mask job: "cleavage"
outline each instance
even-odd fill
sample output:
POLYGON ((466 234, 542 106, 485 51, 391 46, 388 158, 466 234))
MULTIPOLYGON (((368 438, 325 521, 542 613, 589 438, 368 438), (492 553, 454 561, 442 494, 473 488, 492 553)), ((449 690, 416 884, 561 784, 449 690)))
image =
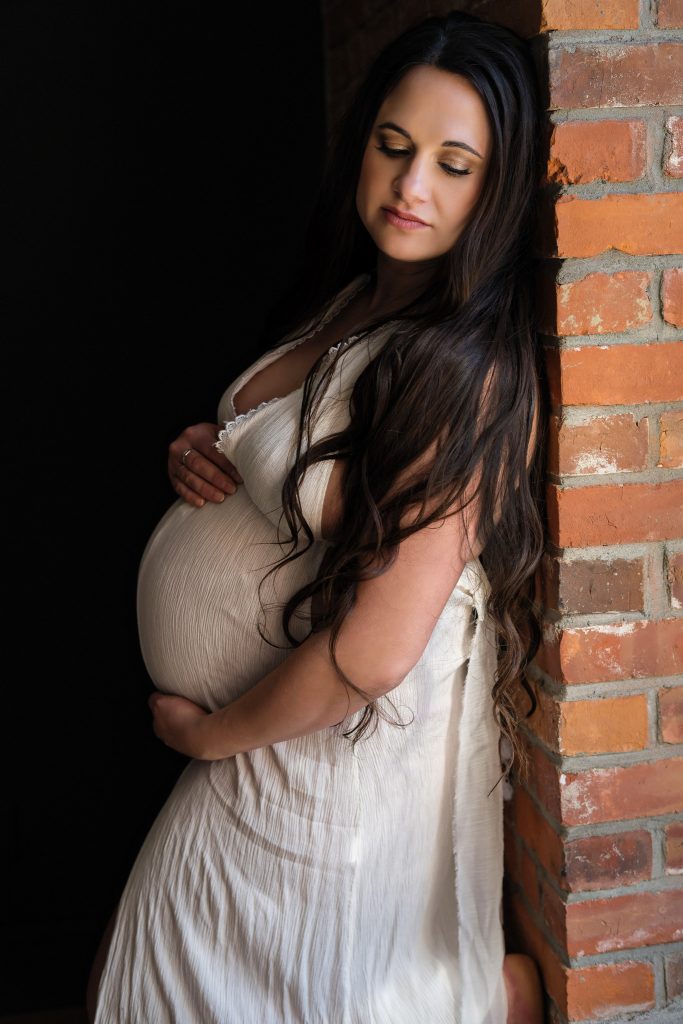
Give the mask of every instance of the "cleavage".
MULTIPOLYGON (((327 327, 314 337, 310 338, 291 348, 251 376, 246 381, 233 396, 233 407, 236 415, 244 415, 265 402, 288 395, 301 387, 311 367, 318 357, 330 347, 326 342, 327 327)), ((338 331, 332 331, 329 336, 336 335, 338 331)))

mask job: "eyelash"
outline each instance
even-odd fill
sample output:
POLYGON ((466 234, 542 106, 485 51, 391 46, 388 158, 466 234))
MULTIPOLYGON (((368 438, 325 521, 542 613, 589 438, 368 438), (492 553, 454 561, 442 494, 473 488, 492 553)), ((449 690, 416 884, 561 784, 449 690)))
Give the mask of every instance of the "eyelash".
MULTIPOLYGON (((394 149, 389 147, 383 143, 374 147, 390 157, 396 158, 400 156, 405 155, 408 151, 404 149, 394 149)), ((445 163, 440 164, 449 175, 466 175, 472 172, 469 170, 456 169, 445 163)))

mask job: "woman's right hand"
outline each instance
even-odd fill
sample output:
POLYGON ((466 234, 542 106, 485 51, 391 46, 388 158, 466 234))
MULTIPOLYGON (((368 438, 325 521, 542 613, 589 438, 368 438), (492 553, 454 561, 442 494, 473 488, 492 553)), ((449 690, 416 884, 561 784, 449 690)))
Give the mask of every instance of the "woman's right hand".
POLYGON ((187 428, 168 447, 168 471, 171 484, 180 497, 196 507, 204 506, 205 501, 222 502, 226 494, 232 495, 243 480, 235 466, 214 445, 221 427, 218 423, 201 423, 187 428), (186 455, 183 466, 182 456, 189 449, 193 449, 186 455))

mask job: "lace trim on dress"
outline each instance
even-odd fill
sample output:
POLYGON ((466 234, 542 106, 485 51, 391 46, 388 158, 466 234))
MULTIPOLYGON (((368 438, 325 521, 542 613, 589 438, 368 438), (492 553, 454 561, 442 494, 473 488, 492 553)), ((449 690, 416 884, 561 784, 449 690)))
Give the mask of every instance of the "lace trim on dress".
MULTIPOLYGON (((218 442, 231 435, 234 430, 245 420, 250 418, 263 409, 272 404, 283 400, 286 396, 274 396, 273 398, 262 401, 255 407, 242 413, 237 415, 233 420, 225 421, 225 425, 218 434, 218 441, 214 446, 218 448, 218 442)), ((341 347, 344 347, 360 335, 356 335, 341 340, 340 342, 328 349, 325 357, 325 361, 329 360, 341 347)), ((295 394, 302 388, 300 387, 289 394, 295 394)))
MULTIPOLYGON (((221 442, 227 439, 239 425, 272 404, 281 401, 302 389, 303 384, 287 396, 276 396, 261 402, 255 407, 240 414, 236 414, 232 420, 224 421, 224 428, 219 431, 217 439, 213 446, 217 448, 221 448, 221 442)), ((350 301, 367 283, 367 275, 363 275, 363 280, 358 287, 351 290, 341 303, 332 307, 317 326, 302 337, 288 350, 291 351, 323 329, 350 301)), ((359 337, 358 334, 343 339, 335 345, 329 348, 325 358, 328 359, 332 356, 342 347, 359 337)), ((239 380, 229 400, 234 413, 233 395, 247 383, 249 376, 245 379, 239 380)))

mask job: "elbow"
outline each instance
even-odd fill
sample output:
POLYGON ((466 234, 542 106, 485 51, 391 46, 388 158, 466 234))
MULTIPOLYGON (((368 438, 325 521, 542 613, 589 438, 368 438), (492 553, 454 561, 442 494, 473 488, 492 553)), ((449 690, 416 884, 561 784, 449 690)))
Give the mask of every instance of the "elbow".
POLYGON ((368 702, 377 700, 397 687, 407 676, 412 666, 408 667, 402 665, 395 664, 383 666, 375 665, 373 673, 359 672, 349 677, 354 684, 362 689, 369 698, 368 702))
POLYGON ((377 684, 372 687, 375 692, 377 697, 382 696, 394 689, 402 683, 417 663, 417 660, 410 663, 402 662, 395 662, 386 668, 377 684))

